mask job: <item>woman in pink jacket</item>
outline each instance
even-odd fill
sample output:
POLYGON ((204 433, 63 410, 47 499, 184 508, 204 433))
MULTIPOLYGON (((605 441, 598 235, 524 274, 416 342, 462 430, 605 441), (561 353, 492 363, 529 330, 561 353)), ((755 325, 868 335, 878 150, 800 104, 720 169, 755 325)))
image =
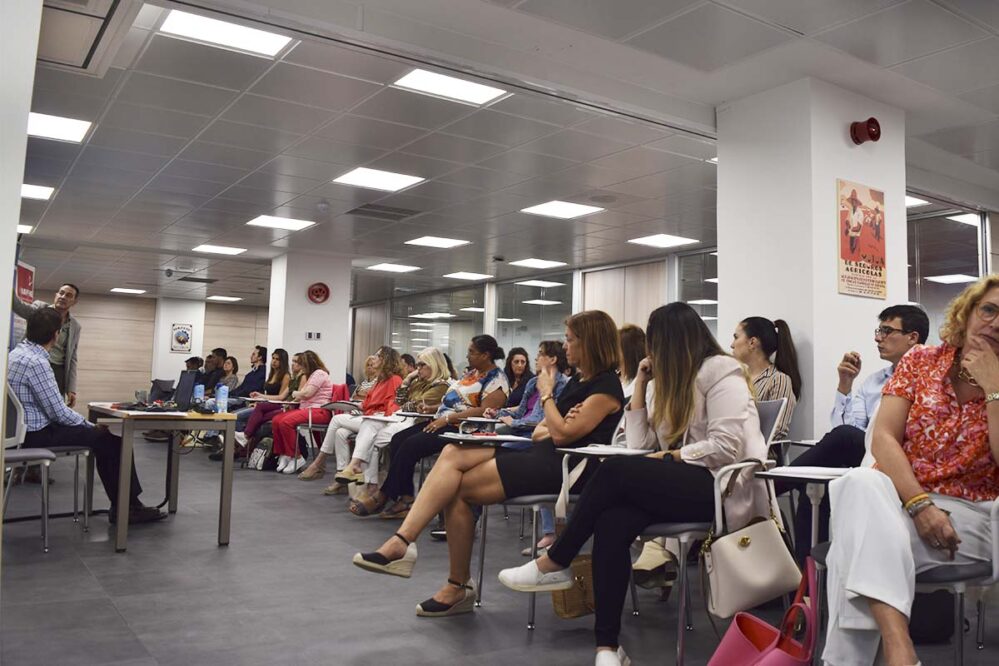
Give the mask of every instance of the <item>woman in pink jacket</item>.
MULTIPOLYGON (((573 584, 569 564, 592 535, 595 608, 596 666, 614 666, 627 662, 619 643, 620 619, 631 572, 630 546, 648 525, 663 522, 712 522, 714 518, 713 476, 724 466, 749 458, 765 459, 767 452, 748 378, 740 363, 723 351, 697 313, 685 303, 671 303, 652 312, 647 329, 649 356, 640 363, 632 398, 625 416, 627 445, 632 448, 660 449, 650 455, 613 457, 602 463, 587 483, 563 533, 544 556, 522 566, 500 572, 500 581, 514 590, 527 592, 569 589, 573 584), (654 376, 655 391, 648 385, 654 376)), ((763 482, 743 473, 725 504, 729 528, 739 529, 757 515, 769 515, 767 495, 763 482)))

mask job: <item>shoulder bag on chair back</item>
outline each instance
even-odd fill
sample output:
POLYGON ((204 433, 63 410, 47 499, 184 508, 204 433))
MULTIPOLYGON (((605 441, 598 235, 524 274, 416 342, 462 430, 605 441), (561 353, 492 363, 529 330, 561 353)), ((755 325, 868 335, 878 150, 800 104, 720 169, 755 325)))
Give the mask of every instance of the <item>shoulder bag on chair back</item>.
MULTIPOLYGON (((707 597, 706 606, 710 613, 721 618, 727 618, 737 613, 754 607, 795 590, 801 582, 801 573, 785 541, 783 530, 773 512, 773 498, 770 482, 765 482, 768 495, 769 516, 759 516, 740 529, 728 533, 722 508, 722 525, 716 525, 700 550, 703 559, 702 582, 707 597)), ((722 503, 732 493, 739 474, 753 469, 733 471, 722 498, 722 503)), ((765 464, 757 459, 743 462, 756 462, 762 470, 765 464)))

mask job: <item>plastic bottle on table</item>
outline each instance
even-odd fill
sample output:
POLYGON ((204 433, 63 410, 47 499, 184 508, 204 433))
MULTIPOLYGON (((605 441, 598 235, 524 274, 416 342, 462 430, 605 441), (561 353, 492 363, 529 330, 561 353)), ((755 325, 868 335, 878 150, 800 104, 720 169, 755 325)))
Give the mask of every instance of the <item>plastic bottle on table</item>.
POLYGON ((228 409, 227 408, 229 389, 227 385, 221 383, 217 385, 215 392, 215 409, 216 413, 227 413, 228 409))
POLYGON ((192 399, 194 403, 202 403, 205 398, 205 388, 203 384, 196 384, 193 390, 192 399))

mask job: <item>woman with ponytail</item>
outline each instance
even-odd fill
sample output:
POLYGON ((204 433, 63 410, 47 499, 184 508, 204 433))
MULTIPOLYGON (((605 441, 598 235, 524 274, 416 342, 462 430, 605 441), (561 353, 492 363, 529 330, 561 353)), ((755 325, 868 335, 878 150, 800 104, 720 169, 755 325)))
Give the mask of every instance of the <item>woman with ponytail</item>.
POLYGON ((746 366, 752 380, 757 400, 766 401, 787 398, 788 404, 782 419, 777 425, 776 439, 787 438, 794 409, 801 393, 801 377, 798 367, 797 356, 788 325, 783 319, 772 321, 762 317, 754 316, 745 319, 737 325, 731 346, 733 356, 746 366))

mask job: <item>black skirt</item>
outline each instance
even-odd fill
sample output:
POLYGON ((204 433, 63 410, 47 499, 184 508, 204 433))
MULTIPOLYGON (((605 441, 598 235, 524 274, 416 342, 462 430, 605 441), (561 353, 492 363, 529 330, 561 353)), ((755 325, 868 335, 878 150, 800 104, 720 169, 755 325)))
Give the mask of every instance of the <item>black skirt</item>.
MULTIPOLYGON (((495 458, 498 473, 507 499, 529 495, 557 495, 561 490, 563 480, 562 471, 563 454, 557 451, 553 441, 548 439, 534 443, 530 448, 522 449, 497 448, 495 458)), ((591 458, 586 466, 582 475, 569 492, 578 493, 596 469, 598 462, 596 458, 591 458)), ((569 463, 570 470, 581 460, 582 456, 571 456, 569 463)))

